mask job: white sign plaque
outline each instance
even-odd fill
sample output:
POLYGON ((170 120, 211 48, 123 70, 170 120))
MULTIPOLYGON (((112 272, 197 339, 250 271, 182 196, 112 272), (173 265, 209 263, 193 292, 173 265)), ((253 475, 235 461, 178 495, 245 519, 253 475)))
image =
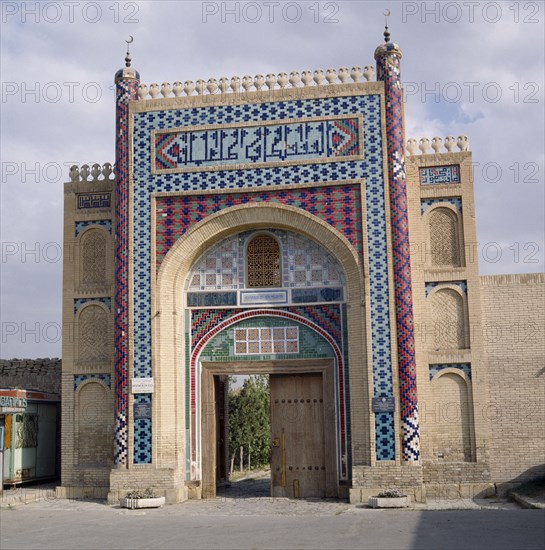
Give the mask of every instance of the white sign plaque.
POLYGON ((142 378, 132 378, 131 388, 132 394, 147 393, 154 393, 154 380, 150 377, 146 378, 142 377, 142 378))

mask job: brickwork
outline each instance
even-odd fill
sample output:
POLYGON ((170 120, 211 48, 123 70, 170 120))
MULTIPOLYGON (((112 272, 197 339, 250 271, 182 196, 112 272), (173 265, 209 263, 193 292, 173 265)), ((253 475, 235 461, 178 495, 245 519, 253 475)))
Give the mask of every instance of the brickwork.
POLYGON ((113 189, 116 182, 109 177, 112 165, 105 165, 102 178, 94 166, 90 179, 87 167, 84 181, 73 181, 65 185, 64 218, 63 316, 61 453, 61 487, 58 491, 59 496, 78 498, 105 498, 108 491, 110 471, 113 465, 113 361, 114 351, 112 302, 114 287, 114 246, 111 231, 114 215, 113 189))
POLYGON ((490 450, 492 479, 499 484, 515 483, 545 474, 545 274, 529 274, 525 275, 505 275, 481 277, 481 286, 483 325, 486 329, 484 338, 490 382, 489 402, 486 408, 477 412, 490 420, 490 450))
POLYGON ((182 96, 157 98, 139 101, 139 73, 129 67, 116 73, 116 178, 110 165, 72 168, 65 192, 63 327, 62 406, 62 496, 107 496, 111 503, 131 489, 152 487, 170 503, 214 493, 213 480, 203 478, 203 454, 210 451, 200 434, 209 427, 206 407, 214 400, 203 364, 270 362, 277 368, 331 357, 329 388, 335 402, 335 473, 352 502, 360 502, 380 490, 399 486, 416 500, 484 495, 496 484, 533 477, 543 466, 545 276, 479 277, 473 245, 476 241, 471 154, 460 137, 460 152, 452 152, 453 137, 445 152, 416 155, 414 139, 405 146, 399 46, 387 42, 376 50, 378 82, 345 83, 333 86, 294 86, 238 94, 215 93, 182 96), (264 247, 255 249, 248 263, 248 244, 256 238, 268 240, 267 273, 260 271, 264 247), (140 378, 153 380, 153 393, 138 393, 130 384, 140 378), (385 398, 394 408, 379 411, 373 398, 385 398))

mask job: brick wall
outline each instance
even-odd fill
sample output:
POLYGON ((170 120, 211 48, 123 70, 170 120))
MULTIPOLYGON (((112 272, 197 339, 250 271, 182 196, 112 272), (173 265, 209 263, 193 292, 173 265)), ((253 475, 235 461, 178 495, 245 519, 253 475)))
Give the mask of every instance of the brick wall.
POLYGON ((506 275, 481 277, 481 288, 484 342, 488 363, 490 386, 490 399, 485 415, 489 418, 490 434, 490 457, 492 480, 497 483, 516 482, 545 474, 545 274, 528 274, 524 275, 506 275))

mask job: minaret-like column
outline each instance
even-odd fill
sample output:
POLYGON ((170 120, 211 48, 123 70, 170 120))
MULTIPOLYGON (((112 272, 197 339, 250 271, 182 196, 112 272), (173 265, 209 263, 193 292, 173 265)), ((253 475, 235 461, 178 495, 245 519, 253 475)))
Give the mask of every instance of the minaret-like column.
POLYGON ((128 388, 129 384, 128 361, 128 232, 129 142, 128 130, 129 116, 129 101, 136 100, 141 75, 131 66, 131 57, 127 49, 126 66, 115 74, 116 96, 116 216, 115 239, 115 396, 115 422, 114 461, 117 466, 127 465, 128 443, 127 437, 128 431, 128 388))
POLYGON ((419 430, 415 356, 414 329, 410 254, 404 146, 403 98, 400 71, 401 50, 398 45, 390 42, 390 34, 387 26, 385 32, 385 43, 376 48, 375 57, 377 68, 377 80, 384 81, 386 110, 386 123, 391 224, 396 314, 396 324, 400 389, 400 398, 402 441, 402 456, 405 461, 419 461, 419 430))

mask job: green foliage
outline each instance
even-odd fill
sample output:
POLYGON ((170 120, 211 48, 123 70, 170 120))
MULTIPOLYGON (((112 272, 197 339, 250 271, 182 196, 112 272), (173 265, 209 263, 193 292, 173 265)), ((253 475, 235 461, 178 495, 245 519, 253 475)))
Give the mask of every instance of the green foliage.
POLYGON ((229 448, 230 456, 235 456, 235 461, 239 462, 239 450, 242 445, 244 449, 245 462, 247 462, 248 448, 250 448, 252 468, 268 464, 270 459, 270 421, 269 388, 268 376, 260 376, 254 375, 245 380, 242 388, 229 390, 229 448))
POLYGON ((128 498, 137 499, 152 498, 156 498, 156 494, 152 488, 146 488, 145 490, 139 489, 134 490, 127 492, 126 497, 128 498))

